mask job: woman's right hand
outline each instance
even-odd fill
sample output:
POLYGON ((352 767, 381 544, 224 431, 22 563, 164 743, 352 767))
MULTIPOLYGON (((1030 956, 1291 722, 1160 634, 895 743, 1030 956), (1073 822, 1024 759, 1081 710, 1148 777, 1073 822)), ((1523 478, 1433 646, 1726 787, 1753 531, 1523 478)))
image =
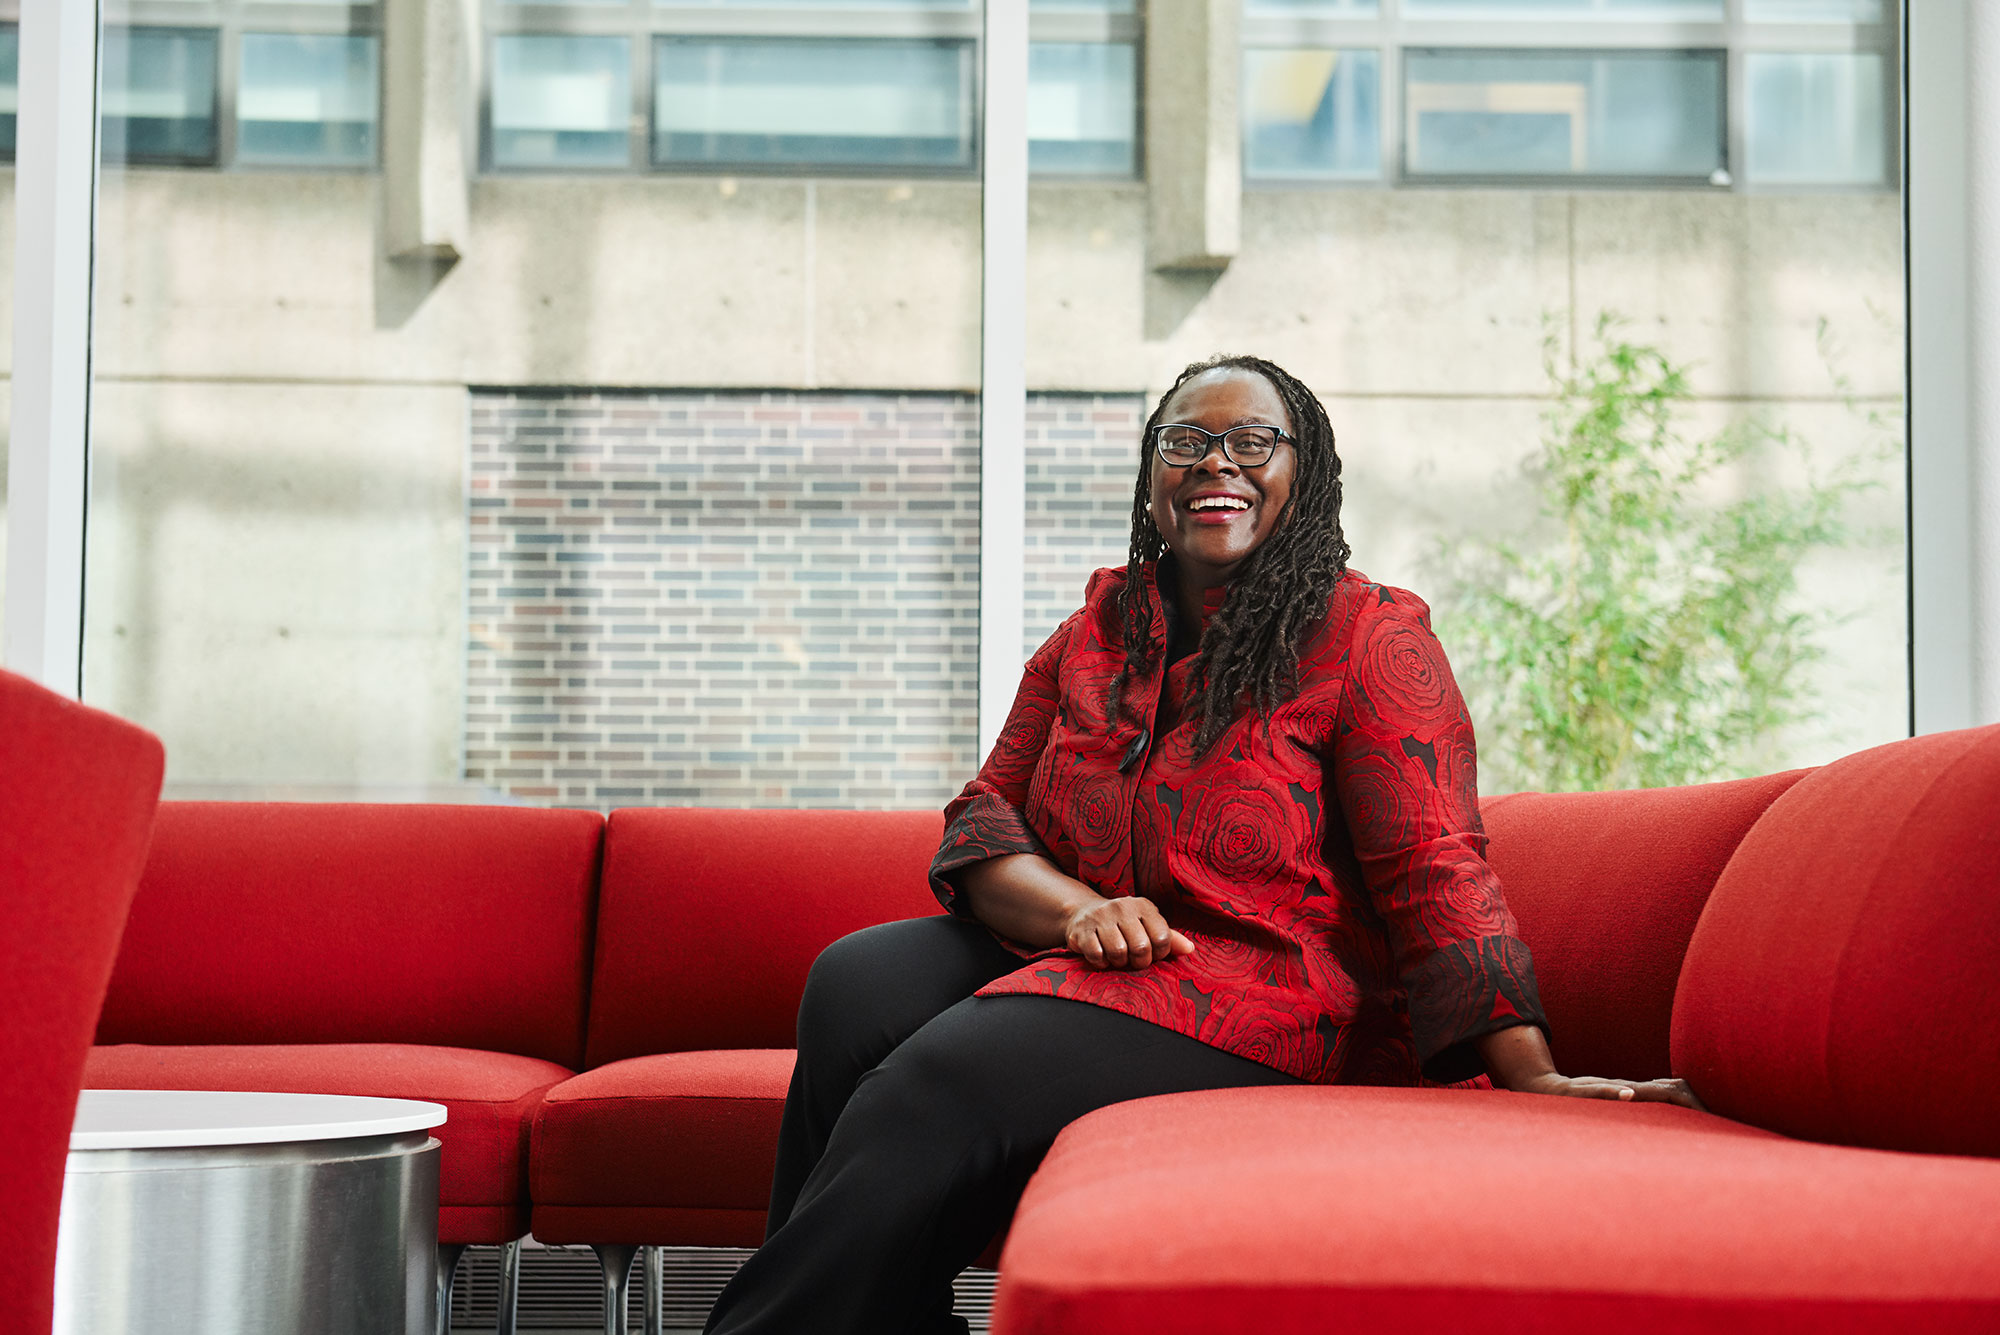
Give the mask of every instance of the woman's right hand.
POLYGON ((1128 896, 1085 903, 1072 912, 1065 925, 1065 945, 1093 968, 1139 970, 1172 957, 1194 953, 1195 945, 1186 936, 1169 926, 1155 903, 1143 897, 1128 896))

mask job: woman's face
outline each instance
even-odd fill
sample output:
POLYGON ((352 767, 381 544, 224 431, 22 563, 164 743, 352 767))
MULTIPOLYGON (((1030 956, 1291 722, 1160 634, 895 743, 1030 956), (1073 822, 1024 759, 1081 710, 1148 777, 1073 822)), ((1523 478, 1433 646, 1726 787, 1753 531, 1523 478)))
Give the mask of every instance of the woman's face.
MULTIPOLYGON (((1155 524, 1177 561, 1183 579, 1198 587, 1212 587, 1233 578, 1242 563, 1278 529, 1290 498, 1297 460, 1291 440, 1283 440, 1266 463, 1245 469, 1228 460, 1216 442, 1198 463, 1177 468, 1150 454, 1150 509, 1155 524), (1195 500, 1219 496, 1235 498, 1247 508, 1193 507, 1195 500)), ((1185 381, 1168 402, 1159 422, 1190 424, 1214 433, 1252 424, 1276 426, 1290 436, 1295 428, 1277 390, 1261 374, 1237 368, 1216 368, 1185 381)))

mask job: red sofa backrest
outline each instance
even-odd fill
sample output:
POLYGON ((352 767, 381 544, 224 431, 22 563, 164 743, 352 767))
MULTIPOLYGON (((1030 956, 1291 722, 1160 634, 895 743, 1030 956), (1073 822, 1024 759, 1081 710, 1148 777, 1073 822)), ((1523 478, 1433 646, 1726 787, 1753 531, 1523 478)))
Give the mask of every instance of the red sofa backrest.
POLYGON ((1676 986, 1689 938, 1718 877, 1751 826, 1806 770, 1749 779, 1660 789, 1568 794, 1525 793, 1485 800, 1481 811, 1490 839, 1488 856, 1533 957, 1557 1066, 1566 1073, 1648 1080, 1670 1074, 1669 1038, 1676 986))
POLYGON ((612 812, 608 824, 587 1057, 590 1067, 649 1053, 711 1049, 793 1047, 798 1003, 810 965, 821 949, 843 935, 877 923, 940 913, 926 876, 944 829, 941 812, 687 809, 631 809, 612 812))
POLYGON ((1790 789, 1749 832, 1719 880, 1690 943, 1674 1009, 1672 1043, 1676 1069, 1716 1113, 1812 1140, 1907 1150, 2000 1156, 2000 725, 1923 736, 1863 751, 1818 769, 1790 789))
POLYGON ((393 1042, 474 1048, 537 1057, 575 1068, 581 1060, 595 884, 604 821, 595 813, 492 806, 168 802, 161 806, 150 856, 114 972, 99 1031, 99 1043, 211 1044, 393 1042))
POLYGON ((6 1088, 6 1135, 0 1143, 0 1300, 0 1331, 36 1335, 50 1330, 58 1217, 69 1138, 89 1043, 145 852, 162 776, 163 754, 159 740, 135 727, 61 697, 15 674, 0 672, 0 992, 6 996, 5 1020, 0 1022, 0 1065, 6 1088))

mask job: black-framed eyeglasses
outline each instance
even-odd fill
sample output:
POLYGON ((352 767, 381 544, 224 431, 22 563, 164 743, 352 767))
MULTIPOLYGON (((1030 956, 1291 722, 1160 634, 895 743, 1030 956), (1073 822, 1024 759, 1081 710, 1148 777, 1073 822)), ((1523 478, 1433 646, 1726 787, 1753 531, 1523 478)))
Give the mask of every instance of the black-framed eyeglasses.
POLYGON ((1269 462, 1280 441, 1295 439, 1275 426, 1256 424, 1238 426, 1221 433, 1212 433, 1191 424, 1167 423, 1153 427, 1150 432, 1153 448, 1163 462, 1175 467, 1191 467, 1206 457, 1212 447, 1219 445, 1225 458, 1239 467, 1256 467, 1269 462))

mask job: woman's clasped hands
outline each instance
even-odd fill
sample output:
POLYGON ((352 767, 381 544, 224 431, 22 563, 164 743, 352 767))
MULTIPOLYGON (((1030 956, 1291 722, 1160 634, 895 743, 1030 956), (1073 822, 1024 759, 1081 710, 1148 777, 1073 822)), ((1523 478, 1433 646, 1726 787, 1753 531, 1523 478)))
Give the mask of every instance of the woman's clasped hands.
POLYGON ((1195 953, 1196 947, 1185 935, 1169 926, 1156 904, 1140 896, 1123 896, 1082 904, 1069 914, 1065 924, 1064 945, 1095 969, 1140 970, 1173 957, 1195 953))

